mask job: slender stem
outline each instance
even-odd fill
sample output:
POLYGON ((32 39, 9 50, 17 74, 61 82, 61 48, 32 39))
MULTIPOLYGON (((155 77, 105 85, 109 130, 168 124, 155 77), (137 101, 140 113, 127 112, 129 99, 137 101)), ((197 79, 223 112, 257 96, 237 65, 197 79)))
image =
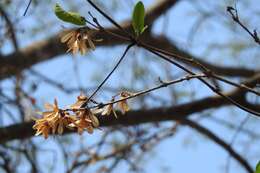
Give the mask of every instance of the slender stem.
POLYGON ((260 96, 260 92, 257 91, 247 86, 242 84, 238 84, 229 80, 226 79, 218 75, 217 75, 209 69, 204 66, 198 62, 193 59, 190 58, 186 58, 176 54, 160 49, 144 43, 140 42, 139 41, 139 45, 143 47, 146 47, 154 51, 164 54, 164 55, 172 57, 178 60, 184 60, 194 64, 198 66, 204 73, 208 75, 208 77, 214 78, 227 84, 232 85, 239 88, 244 89, 257 95, 260 96))
POLYGON ((254 40, 259 46, 260 44, 260 38, 259 38, 257 33, 255 29, 252 33, 240 20, 238 14, 237 9, 236 9, 232 7, 228 6, 227 9, 227 10, 230 14, 233 20, 243 28, 254 40), (235 14, 232 12, 235 11, 235 14))
MULTIPOLYGON (((239 134, 239 133, 242 129, 246 122, 249 120, 250 116, 247 115, 242 121, 238 127, 237 128, 232 138, 230 143, 229 144, 230 147, 232 147, 232 146, 239 134)), ((227 159, 226 166, 225 170, 226 168, 226 173, 229 173, 229 170, 231 158, 231 154, 229 152, 227 159)))
POLYGON ((132 39, 127 36, 120 35, 112 32, 108 30, 107 30, 101 25, 100 24, 97 19, 97 18, 94 17, 91 13, 92 12, 88 12, 90 16, 91 16, 93 21, 96 25, 97 29, 100 29, 98 30, 103 31, 115 37, 119 38, 123 40, 130 41, 132 41, 132 39))
POLYGON ((238 84, 229 80, 226 79, 222 77, 215 74, 211 74, 211 78, 212 77, 218 80, 223 82, 237 87, 243 89, 247 90, 247 91, 255 94, 259 96, 260 96, 260 92, 257 91, 243 84, 238 84))
POLYGON ((100 84, 97 88, 91 95, 87 100, 82 106, 83 107, 85 107, 87 104, 90 99, 91 101, 91 99, 101 88, 110 77, 120 64, 126 55, 128 51, 129 51, 131 47, 135 45, 135 43, 132 43, 128 45, 125 50, 123 54, 120 58, 119 60, 111 71, 100 84))
POLYGON ((233 148, 219 137, 217 136, 212 132, 208 129, 195 122, 188 119, 183 119, 185 120, 180 120, 180 123, 185 124, 193 128, 197 131, 203 134, 216 143, 225 149, 228 153, 232 155, 232 157, 238 161, 247 171, 248 173, 252 173, 254 172, 252 168, 248 162, 244 159, 242 155, 238 154, 233 148))
MULTIPOLYGON (((88 108, 101 108, 105 106, 113 104, 126 100, 137 97, 141 95, 144 95, 151 92, 167 86, 182 82, 186 80, 188 80, 200 77, 208 77, 204 74, 198 74, 196 75, 188 75, 183 77, 179 79, 173 80, 166 82, 165 81, 161 84, 146 90, 141 91, 133 94, 130 94, 129 96, 113 101, 101 104, 102 105, 96 105, 88 108)), ((86 108, 80 108, 78 109, 66 109, 62 111, 72 111, 83 110, 86 108)))
MULTIPOLYGON (((94 8, 108 20, 118 28, 122 31, 132 40, 140 46, 153 53, 154 54, 167 61, 188 73, 192 75, 196 75, 192 71, 179 64, 175 62, 171 59, 167 57, 167 56, 171 56, 166 52, 162 50, 155 48, 154 48, 139 41, 137 42, 135 38, 134 38, 127 32, 114 20, 104 12, 98 7, 90 0, 87 0, 94 8), (165 54, 168 54, 168 55, 165 56, 165 54)), ((228 101, 235 105, 241 109, 245 111, 260 117, 260 113, 254 111, 249 109, 238 103, 231 98, 227 96, 226 96, 207 82, 207 81, 200 77, 197 78, 202 82, 209 88, 214 92, 219 95, 226 99, 228 101)), ((171 57, 175 58, 177 57, 185 60, 194 63, 200 67, 208 77, 212 77, 211 72, 212 74, 212 72, 198 62, 193 60, 194 59, 185 58, 178 55, 174 55, 171 57)), ((232 82, 228 82, 229 84, 245 89, 254 93, 258 95, 259 93, 251 89, 248 89, 246 86, 242 85, 236 85, 236 84, 232 82)), ((227 83, 227 80, 223 80, 222 79, 222 78, 217 76, 219 80, 222 80, 222 81, 227 83)), ((93 96, 95 93, 94 91, 94 93, 93 96)))
POLYGON ((123 32, 130 38, 132 39, 133 38, 131 34, 126 31, 113 19, 104 12, 90 0, 87 0, 88 3, 94 8, 102 15, 109 21, 119 29, 123 32))
MULTIPOLYGON (((231 98, 218 91, 217 89, 210 85, 207 81, 200 77, 198 77, 199 80, 204 83, 207 87, 220 96, 221 96, 227 100, 228 101, 235 105, 239 108, 247 112, 257 116, 258 117, 260 117, 260 113, 247 108, 244 106, 238 103, 231 98)), ((188 73, 192 75, 195 75, 195 73, 194 73, 188 69, 181 65, 177 63, 171 59, 153 50, 152 50, 148 47, 143 46, 143 48, 144 48, 152 53, 176 66, 188 73)))
POLYGON ((32 0, 29 0, 29 2, 24 12, 23 16, 25 16, 31 4, 32 0))
MULTIPOLYGON (((149 89, 135 93, 130 95, 130 96, 122 98, 118 100, 114 101, 104 104, 101 105, 104 106, 116 103, 129 99, 137 97, 141 95, 143 95, 151 92, 155 90, 157 90, 164 87, 168 87, 170 85, 182 82, 186 80, 188 80, 200 77, 206 77, 206 75, 202 74, 199 74, 195 75, 189 75, 176 80, 169 81, 167 82, 163 82, 162 84, 149 89)), ((95 106, 92 108, 94 108, 99 106, 95 106)))

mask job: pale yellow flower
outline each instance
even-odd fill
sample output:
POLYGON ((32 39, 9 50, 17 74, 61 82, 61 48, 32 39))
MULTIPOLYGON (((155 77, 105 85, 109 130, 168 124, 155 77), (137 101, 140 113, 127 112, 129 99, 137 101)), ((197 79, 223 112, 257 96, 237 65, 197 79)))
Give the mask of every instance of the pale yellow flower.
MULTIPOLYGON (((113 104, 109 104, 105 106, 102 110, 101 115, 109 115, 113 112, 114 115, 117 119, 117 115, 113 107, 113 104)), ((110 102, 114 102, 115 98, 114 100, 114 97, 113 97, 110 102)))
POLYGON ((85 96, 82 92, 77 98, 77 99, 76 103, 75 103, 71 105, 70 104, 70 109, 77 109, 81 108, 82 105, 86 103, 85 102, 88 100, 87 96, 85 96))
POLYGON ((125 98, 129 97, 130 96, 132 95, 128 92, 124 92, 126 91, 120 93, 120 99, 124 99, 126 100, 119 101, 121 102, 117 102, 119 103, 117 104, 122 113, 124 114, 130 110, 130 107, 129 107, 126 99, 125 98))
POLYGON ((55 130, 57 130, 59 134, 62 134, 64 129, 68 124, 72 123, 77 120, 76 119, 68 114, 60 110, 59 111, 57 100, 55 99, 53 105, 48 103, 46 105, 45 103, 45 108, 49 111, 43 112, 41 112, 42 118, 40 119, 34 120, 36 121, 34 126, 32 128, 37 130, 36 135, 38 135, 43 134, 46 139, 51 130, 53 134, 57 131, 55 130))
POLYGON ((39 119, 39 121, 38 119, 33 127, 33 129, 36 129, 37 130, 35 136, 37 136, 41 134, 43 134, 44 138, 47 139, 48 137, 49 131, 50 133, 50 128, 51 128, 48 123, 45 119, 39 119))
POLYGON ((45 109, 48 111, 42 112, 39 113, 43 116, 39 119, 35 119, 35 123, 33 127, 36 131, 36 136, 37 136, 41 134, 44 136, 45 140, 51 132, 54 134, 57 132, 58 134, 62 134, 64 130, 65 127, 70 128, 76 128, 79 134, 82 134, 85 129, 88 133, 93 133, 94 128, 100 127, 99 126, 99 121, 97 117, 95 116, 94 109, 91 110, 86 108, 82 108, 82 105, 85 104, 88 99, 85 95, 81 94, 81 95, 77 97, 77 99, 76 103, 70 106, 71 111, 75 114, 73 115, 69 114, 69 110, 65 110, 59 109, 58 104, 56 99, 54 100, 54 104, 45 103, 45 109))
POLYGON ((61 42, 67 44, 68 48, 67 52, 71 52, 75 55, 78 51, 83 55, 92 49, 93 51, 95 48, 95 46, 92 40, 93 32, 90 30, 84 29, 78 29, 76 30, 68 30, 63 32, 61 36, 61 42))
POLYGON ((80 110, 76 112, 77 117, 78 115, 78 120, 74 122, 74 123, 69 126, 74 127, 76 127, 78 129, 78 133, 81 134, 82 134, 85 129, 89 134, 93 133, 93 131, 94 127, 98 127, 99 126, 99 122, 97 118, 90 110, 86 109, 83 110, 80 110))

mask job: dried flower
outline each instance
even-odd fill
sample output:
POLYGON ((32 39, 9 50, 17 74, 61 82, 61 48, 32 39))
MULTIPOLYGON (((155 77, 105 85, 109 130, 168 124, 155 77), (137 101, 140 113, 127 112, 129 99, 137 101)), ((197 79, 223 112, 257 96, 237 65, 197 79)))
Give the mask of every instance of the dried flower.
POLYGON ((108 104, 110 105, 106 105, 103 109, 101 115, 110 115, 113 109, 113 104, 108 104))
POLYGON ((129 108, 131 107, 129 107, 126 99, 125 98, 129 97, 130 95, 131 97, 131 93, 124 91, 120 93, 120 99, 124 99, 126 100, 123 100, 119 102, 118 101, 118 106, 122 113, 124 114, 131 109, 129 108))
MULTIPOLYGON (((111 113, 112 111, 114 115, 117 119, 117 115, 113 107, 113 104, 109 104, 105 106, 102 110, 101 115, 110 115, 111 113)), ((113 97, 110 102, 114 102, 115 98, 114 100, 114 97, 113 97)))
POLYGON ((67 113, 65 113, 65 115, 61 117, 58 121, 58 128, 57 130, 58 134, 62 134, 64 130, 64 127, 68 127, 69 124, 73 124, 77 119, 69 114, 67 113))
POLYGON ((63 32, 61 36, 61 42, 63 43, 67 43, 68 48, 67 52, 71 52, 70 51, 74 54, 76 54, 79 50, 82 56, 83 55, 91 49, 94 50, 95 48, 95 46, 92 40, 93 34, 94 36, 93 31, 85 29, 79 29, 75 30, 68 30, 63 32), (87 45, 86 43, 87 41, 87 45))
POLYGON ((71 109, 77 109, 81 108, 83 104, 85 104, 88 98, 87 99, 87 95, 86 97, 82 92, 77 98, 77 99, 76 103, 75 103, 71 105, 70 106, 71 109))
POLYGON ((84 130, 88 130, 86 131, 91 134, 92 132, 93 134, 93 129, 94 127, 98 127, 99 126, 99 122, 97 118, 90 110, 86 109, 82 110, 80 110, 76 112, 76 116, 77 115, 79 119, 69 126, 74 127, 76 127, 78 129, 78 133, 81 134, 82 134, 84 130))
POLYGON ((97 128, 98 126, 99 128, 99 121, 95 115, 91 113, 90 115, 89 113, 89 117, 91 120, 93 127, 97 128))
POLYGON ((37 136, 41 134, 43 134, 44 138, 47 139, 48 137, 49 131, 50 133, 50 128, 51 128, 48 123, 45 119, 39 119, 39 121, 38 119, 33 127, 33 129, 36 129, 37 130, 35 136, 37 136))
MULTIPOLYGON (((50 131, 52 128, 52 133, 56 133, 55 132, 57 128, 57 127, 62 125, 61 123, 64 123, 59 119, 63 116, 61 116, 61 112, 59 110, 57 101, 55 98, 53 106, 52 104, 45 104, 45 108, 49 111, 39 113, 43 116, 41 119, 36 120, 35 124, 32 128, 37 130, 36 135, 40 135, 41 133, 43 134, 45 138, 47 138, 50 131)), ((59 127, 60 130, 61 127, 59 127)))
POLYGON ((35 120, 35 125, 34 123, 33 129, 36 129, 36 135, 44 134, 43 135, 46 140, 51 131, 54 135, 57 131, 58 134, 62 134, 64 130, 65 127, 70 128, 77 128, 78 134, 82 134, 85 129, 88 133, 93 133, 94 128, 97 128, 99 125, 99 121, 97 117, 95 115, 95 109, 91 110, 87 108, 82 109, 82 107, 86 102, 88 98, 85 95, 81 94, 81 95, 77 97, 77 99, 76 103, 70 106, 71 110, 76 114, 72 115, 71 115, 68 110, 63 110, 59 109, 58 104, 56 99, 54 100, 54 104, 45 103, 45 109, 48 111, 42 112, 39 113, 42 115, 42 118, 38 119, 35 120))
POLYGON ((41 112, 39 113, 43 116, 42 117, 41 119, 36 119, 35 125, 32 128, 37 130, 35 135, 37 136, 41 134, 43 134, 44 137, 47 138, 50 131, 54 134, 55 134, 57 130, 58 134, 62 134, 64 130, 64 127, 66 127, 70 124, 74 123, 77 119, 69 114, 69 113, 63 111, 58 108, 58 104, 56 98, 53 105, 48 103, 45 104, 45 109, 49 110, 45 112, 41 112))

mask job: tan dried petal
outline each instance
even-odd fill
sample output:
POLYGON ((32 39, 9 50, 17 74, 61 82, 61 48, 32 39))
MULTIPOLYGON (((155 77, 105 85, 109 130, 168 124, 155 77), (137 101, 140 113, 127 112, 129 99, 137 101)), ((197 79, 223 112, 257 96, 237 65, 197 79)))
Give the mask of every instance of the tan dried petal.
POLYGON ((58 133, 58 134, 62 134, 64 129, 62 120, 60 120, 60 122, 58 124, 58 131, 57 129, 58 133))
MULTIPOLYGON (((113 106, 113 104, 108 104, 110 105, 106 105, 103 109, 103 113, 102 111, 101 115, 110 115, 113 110, 113 114, 114 113, 113 106)), ((114 102, 115 98, 113 96, 110 102, 114 102)))
POLYGON ((76 55, 75 54, 79 51, 79 40, 76 40, 73 44, 71 48, 72 54, 76 55))
POLYGON ((88 99, 87 96, 85 96, 82 92, 77 98, 77 99, 76 103, 73 104, 69 106, 71 109, 77 109, 81 108, 84 103, 85 105, 85 103, 87 100, 88 99))
POLYGON ((71 31, 65 31, 63 35, 62 33, 61 40, 61 42, 67 44, 68 48, 67 52, 71 52, 70 51, 74 54, 76 54, 79 50, 82 55, 88 52, 89 49, 95 49, 95 46, 92 40, 91 35, 93 34, 88 34, 91 32, 86 32, 78 30, 75 30, 71 31), (89 47, 86 45, 86 40, 88 43, 89 47))
POLYGON ((114 113, 115 118, 119 118, 118 117, 114 109, 112 109, 113 115, 114 113))
POLYGON ((83 133, 84 129, 86 129, 90 126, 92 126, 92 122, 89 118, 88 110, 84 110, 86 111, 80 111, 79 119, 80 117, 80 119, 74 122, 75 127, 78 129, 78 133, 81 134, 83 133))
POLYGON ((66 42, 70 39, 76 35, 76 31, 72 30, 73 31, 69 30, 68 31, 64 31, 61 35, 61 42, 64 43, 66 42))
POLYGON ((90 117, 90 119, 94 128, 95 126, 96 128, 99 127, 99 123, 100 125, 99 121, 95 115, 91 114, 90 117))
POLYGON ((113 106, 114 105, 111 104, 107 105, 104 107, 102 112, 101 115, 110 115, 112 111, 113 107, 113 106))
POLYGON ((45 111, 47 112, 42 112, 42 114, 43 118, 47 118, 52 117, 53 111, 45 111))
POLYGON ((124 98, 126 98, 132 95, 131 93, 124 91, 120 93, 120 99, 124 99, 126 100, 121 100, 123 101, 118 102, 118 106, 122 113, 124 114, 131 109, 129 108, 131 107, 129 107, 126 99, 124 98))
POLYGON ((118 106, 123 114, 124 114, 130 110, 130 108, 127 103, 127 100, 121 100, 123 101, 118 102, 118 106))
POLYGON ((75 42, 76 42, 77 38, 75 35, 74 37, 72 37, 68 40, 67 45, 68 47, 72 47, 75 42))
POLYGON ((48 136, 50 129, 50 125, 49 127, 48 122, 41 122, 43 123, 39 123, 33 127, 35 128, 33 129, 37 129, 35 136, 37 136, 41 134, 43 134, 44 138, 47 139, 48 137, 48 136))
POLYGON ((71 105, 70 104, 70 109, 78 109, 82 107, 80 106, 82 106, 84 102, 82 101, 77 101, 77 102, 71 105))
POLYGON ((88 50, 87 46, 86 45, 85 40, 80 40, 79 44, 79 48, 81 55, 84 55, 88 50))
POLYGON ((95 46, 92 40, 90 39, 87 40, 90 47, 90 48, 94 50, 95 48, 95 46))
POLYGON ((40 119, 35 120, 35 124, 33 127, 33 129, 36 129, 36 135, 40 135, 41 134, 45 137, 43 138, 47 138, 50 131, 52 131, 52 133, 55 133, 58 126, 61 121, 60 121, 62 117, 58 107, 58 103, 56 99, 55 99, 53 105, 49 104, 45 104, 46 109, 52 109, 52 110, 44 112, 41 113, 43 117, 40 119))
POLYGON ((95 114, 99 114, 103 112, 104 110, 104 108, 93 108, 95 109, 91 109, 91 111, 95 116, 95 114))
POLYGON ((82 91, 79 96, 78 95, 77 100, 84 101, 86 101, 88 98, 82 91))

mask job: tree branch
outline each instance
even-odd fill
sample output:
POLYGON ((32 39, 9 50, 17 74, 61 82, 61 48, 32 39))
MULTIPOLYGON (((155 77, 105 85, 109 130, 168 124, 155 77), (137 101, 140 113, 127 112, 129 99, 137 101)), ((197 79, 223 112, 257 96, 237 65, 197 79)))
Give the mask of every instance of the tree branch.
POLYGON ((227 12, 231 15, 232 19, 244 29, 254 40, 259 46, 260 44, 260 38, 259 38, 256 30, 255 30, 252 32, 241 22, 239 17, 238 14, 237 9, 234 8, 230 6, 227 7, 227 12))
MULTIPOLYGON (((143 39, 144 42, 149 44, 155 47, 157 47, 169 52, 172 52, 179 55, 179 56, 184 57, 188 59, 192 59, 197 62, 206 67, 210 70, 216 74, 225 76, 234 77, 249 77, 254 75, 258 73, 259 71, 248 69, 241 67, 225 67, 219 66, 215 64, 214 65, 202 60, 206 58, 198 57, 196 57, 192 55, 187 52, 182 50, 179 48, 172 42, 167 38, 163 36, 156 37, 149 35, 145 35, 143 39)), ((198 68, 198 66, 196 66, 192 63, 189 61, 185 61, 185 59, 180 60, 181 62, 186 64, 194 68, 198 68)))
MULTIPOLYGON (((231 104, 225 98, 218 96, 213 97, 209 97, 187 103, 174 106, 170 107, 163 107, 146 110, 134 110, 129 112, 125 115, 122 115, 119 111, 117 114, 119 118, 117 120, 113 115, 107 116, 98 116, 101 126, 108 126, 121 125, 125 126, 136 125, 144 123, 158 122, 170 120, 181 120, 191 115, 191 114, 198 113, 205 110, 214 108, 218 108, 222 106, 227 106, 231 104)), ((28 138, 33 136, 34 132, 32 128, 34 122, 25 122, 27 123, 16 124, 5 127, 0 128, 0 143, 4 143, 16 139, 23 139, 28 138)), ((246 102, 244 91, 240 89, 236 89, 228 93, 224 94, 240 103, 246 102)), ((260 79, 260 75, 256 75, 256 76, 252 78, 243 84, 251 87, 257 84, 260 79)), ((254 110, 260 112, 260 105, 254 107, 254 110)), ((73 131, 67 131, 68 133, 73 131)))
MULTIPOLYGON (((37 42, 36 42, 29 46, 20 50, 0 58, 0 66, 3 68, 0 68, 0 80, 7 78, 20 72, 38 63, 55 58, 56 56, 66 54, 66 49, 65 45, 60 42, 59 37, 59 33, 47 39, 37 42)), ((142 38, 144 42, 150 43, 154 46, 162 47, 166 50, 170 51, 185 57, 192 58, 200 63, 217 74, 222 75, 233 77, 237 76, 242 77, 248 77, 252 76, 258 72, 253 70, 243 68, 225 67, 218 66, 210 64, 202 60, 203 58, 197 58, 182 50, 178 48, 171 42, 164 37, 155 37, 150 34, 147 34, 142 38)), ((177 1, 171 0, 164 0, 153 7, 148 11, 146 19, 148 24, 153 23, 158 17, 164 13, 171 7, 175 5, 177 1)), ((101 38, 104 40, 101 42, 96 42, 96 46, 111 46, 125 44, 129 44, 126 41, 109 34, 103 31, 101 31, 96 34, 97 38, 101 38)), ((126 22, 123 22, 122 26, 125 30, 129 31, 132 29, 130 20, 126 22)), ((123 32, 116 28, 106 28, 107 31, 115 33, 120 35, 123 32)), ((183 62, 191 66, 193 65, 188 62, 183 62)))
POLYGON ((239 154, 228 144, 219 137, 217 136, 212 132, 208 129, 193 121, 186 119, 181 121, 182 124, 185 124, 193 128, 193 129, 206 136, 210 139, 216 143, 224 149, 235 159, 250 173, 252 173, 254 172, 252 168, 246 160, 239 154))

